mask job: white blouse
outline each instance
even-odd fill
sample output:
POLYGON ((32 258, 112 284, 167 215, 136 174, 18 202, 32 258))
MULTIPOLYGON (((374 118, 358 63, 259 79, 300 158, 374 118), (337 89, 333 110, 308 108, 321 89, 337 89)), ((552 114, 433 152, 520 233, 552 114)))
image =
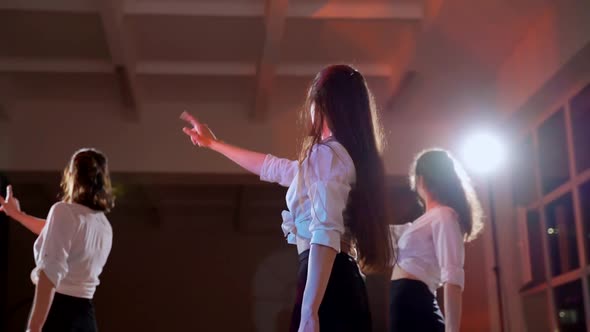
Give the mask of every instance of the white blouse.
POLYGON ((465 253, 464 244, 464 238, 458 220, 458 214, 449 207, 440 206, 432 209, 413 222, 401 225, 390 225, 390 233, 397 238, 398 259, 397 264, 405 271, 415 276, 426 284, 433 293, 445 283, 457 285, 463 289, 464 285, 464 269, 463 271, 465 253))
POLYGON ((98 278, 106 262, 112 246, 112 229, 109 222, 103 212, 93 210, 80 204, 60 202, 52 206, 47 218, 46 224, 35 243, 34 248, 34 255, 37 267, 31 272, 32 283, 37 284, 40 269, 44 272, 54 285, 58 293, 76 297, 91 299, 99 282, 98 278))
POLYGON ((343 214, 347 204, 350 190, 356 179, 356 174, 353 162, 345 148, 333 138, 312 147, 310 155, 300 166, 299 162, 267 155, 261 168, 260 179, 264 181, 277 183, 285 187, 289 187, 286 196, 288 211, 282 211, 282 229, 289 244, 296 244, 298 238, 311 244, 318 244, 330 247, 340 253, 342 236, 347 234, 343 214))

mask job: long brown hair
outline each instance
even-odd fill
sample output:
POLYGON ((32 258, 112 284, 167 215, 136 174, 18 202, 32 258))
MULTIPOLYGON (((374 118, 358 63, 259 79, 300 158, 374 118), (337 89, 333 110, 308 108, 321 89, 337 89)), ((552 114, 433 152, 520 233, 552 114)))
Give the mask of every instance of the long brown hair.
POLYGON ((91 148, 78 150, 74 153, 64 171, 61 183, 62 192, 61 199, 66 202, 74 202, 88 207, 94 210, 108 212, 114 207, 114 200, 108 168, 107 158, 99 151, 91 148))
POLYGON ((325 122, 330 129, 334 138, 345 148, 352 159, 356 170, 356 182, 351 191, 346 212, 350 217, 346 225, 353 236, 358 254, 359 263, 365 272, 381 271, 391 264, 392 248, 388 228, 389 216, 386 204, 385 175, 384 167, 381 157, 381 150, 383 143, 383 137, 373 98, 361 73, 347 65, 333 65, 325 68, 316 75, 309 89, 305 106, 301 111, 303 123, 309 127, 302 145, 300 156, 300 163, 309 156, 315 144, 321 144, 322 131, 325 122), (314 117, 312 122, 310 111, 312 104, 315 108, 314 117))
POLYGON ((482 208, 470 179, 459 162, 447 151, 442 149, 428 149, 417 155, 411 168, 410 173, 410 183, 413 190, 416 191, 417 182, 417 178, 421 177, 426 190, 430 193, 437 202, 452 208, 459 215, 459 223, 464 236, 465 241, 468 242, 476 238, 483 228, 483 215, 482 208))

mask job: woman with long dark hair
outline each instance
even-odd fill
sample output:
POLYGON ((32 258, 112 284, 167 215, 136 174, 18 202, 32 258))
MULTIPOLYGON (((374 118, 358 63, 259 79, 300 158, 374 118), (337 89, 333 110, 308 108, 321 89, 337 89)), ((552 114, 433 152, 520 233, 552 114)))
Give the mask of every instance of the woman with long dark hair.
POLYGON ((297 246, 300 262, 296 300, 292 316, 291 331, 371 331, 371 320, 365 285, 358 264, 365 271, 382 270, 389 264, 391 251, 387 229, 387 217, 384 184, 384 167, 380 157, 381 133, 372 97, 363 77, 358 71, 348 65, 332 65, 319 72, 311 84, 302 114, 309 131, 301 149, 298 162, 238 148, 218 140, 209 129, 187 113, 183 113, 182 118, 191 124, 193 128, 183 128, 194 144, 217 151, 247 170, 260 176, 261 180, 276 183, 289 188, 286 197, 288 211, 283 212, 282 229, 288 242, 297 246))
POLYGON ((30 275, 36 286, 35 296, 26 331, 36 332, 41 331, 57 332, 72 331, 98 331, 92 299, 99 281, 99 277, 110 253, 112 242, 112 230, 109 222, 104 214, 113 208, 114 203, 106 157, 99 151, 92 149, 81 149, 74 154, 64 171, 62 181, 62 200, 52 206, 46 220, 30 216, 21 211, 19 201, 12 195, 12 188, 8 186, 6 198, 0 197, 0 210, 39 236, 34 246, 34 252, 36 267, 30 275))
POLYGON ((391 277, 390 320, 390 332, 431 331, 459 331, 461 314, 462 292, 464 285, 464 273, 463 268, 465 251, 463 243, 473 240, 482 229, 482 208, 468 177, 458 162, 447 151, 439 149, 431 149, 422 152, 417 156, 410 170, 410 178, 411 188, 418 194, 420 202, 424 209, 424 214, 412 223, 391 227, 392 232, 399 239, 397 245, 397 260, 391 277), (444 285, 444 319, 436 299, 436 290, 444 285))

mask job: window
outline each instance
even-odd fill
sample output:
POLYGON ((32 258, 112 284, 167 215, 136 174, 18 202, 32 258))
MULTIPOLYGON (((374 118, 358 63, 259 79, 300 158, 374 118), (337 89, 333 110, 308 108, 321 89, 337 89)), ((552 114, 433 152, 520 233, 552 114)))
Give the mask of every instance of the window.
POLYGON ((513 202, 516 211, 519 234, 524 234, 521 243, 527 244, 521 253, 524 265, 522 269, 522 294, 523 314, 527 331, 586 331, 588 324, 586 320, 590 310, 585 304, 589 302, 590 292, 583 292, 583 282, 590 280, 590 83, 585 88, 574 93, 568 103, 542 114, 544 121, 530 129, 519 143, 514 154, 512 177, 513 202), (580 214, 576 213, 575 206, 580 206, 580 214), (583 229, 583 236, 576 231, 583 229))
POLYGON ((540 223, 540 220, 538 211, 529 211, 526 218, 528 235, 529 254, 531 266, 532 284, 537 284, 543 282, 545 279, 545 266, 543 254, 543 248, 542 244, 543 230, 540 223))
POLYGON ((576 166, 577 171, 580 172, 590 168, 590 88, 590 84, 589 84, 573 98, 570 105, 571 109, 572 127, 576 166))
POLYGON ((586 331, 584 304, 584 294, 583 294, 581 281, 577 280, 557 287, 555 290, 555 307, 559 329, 560 332, 579 332, 586 331))
POLYGON ((569 180, 569 168, 567 144, 566 135, 564 110, 560 109, 540 126, 538 134, 539 136, 539 165, 541 173, 541 183, 544 194, 547 194, 569 180))
POLYGON ((548 238, 548 242, 551 261, 551 267, 552 275, 555 276, 579 267, 579 258, 576 237, 574 216, 572 199, 572 195, 569 193, 549 204, 546 209, 546 216, 547 224, 546 233, 548 238))
POLYGON ((590 257, 590 181, 584 183, 580 188, 580 197, 582 217, 583 222, 584 226, 584 235, 586 254, 588 260, 590 257))
POLYGON ((512 155, 514 156, 512 162, 514 171, 512 175, 514 180, 512 183, 512 188, 515 205, 519 205, 526 206, 536 198, 535 191, 534 164, 534 155, 533 151, 532 138, 529 136, 520 146, 515 149, 516 150, 512 155))

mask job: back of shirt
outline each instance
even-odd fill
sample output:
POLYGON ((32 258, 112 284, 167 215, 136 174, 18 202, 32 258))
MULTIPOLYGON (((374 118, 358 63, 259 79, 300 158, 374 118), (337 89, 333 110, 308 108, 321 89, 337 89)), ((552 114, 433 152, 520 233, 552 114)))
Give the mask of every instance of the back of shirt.
POLYGON ((464 288, 464 270, 463 270, 465 255, 463 236, 458 220, 458 216, 454 210, 448 207, 440 206, 428 211, 415 221, 408 224, 390 227, 390 232, 396 235, 397 241, 398 258, 397 264, 403 269, 425 283, 433 293, 444 283, 450 283, 464 288))
POLYGON ((103 212, 93 210, 80 204, 59 202, 55 204, 51 209, 47 219, 47 223, 35 244, 34 251, 37 267, 33 270, 32 279, 35 284, 38 279, 38 274, 41 269, 53 283, 58 293, 83 298, 91 299, 99 282, 99 277, 106 262, 112 246, 112 229, 109 222, 103 212))

